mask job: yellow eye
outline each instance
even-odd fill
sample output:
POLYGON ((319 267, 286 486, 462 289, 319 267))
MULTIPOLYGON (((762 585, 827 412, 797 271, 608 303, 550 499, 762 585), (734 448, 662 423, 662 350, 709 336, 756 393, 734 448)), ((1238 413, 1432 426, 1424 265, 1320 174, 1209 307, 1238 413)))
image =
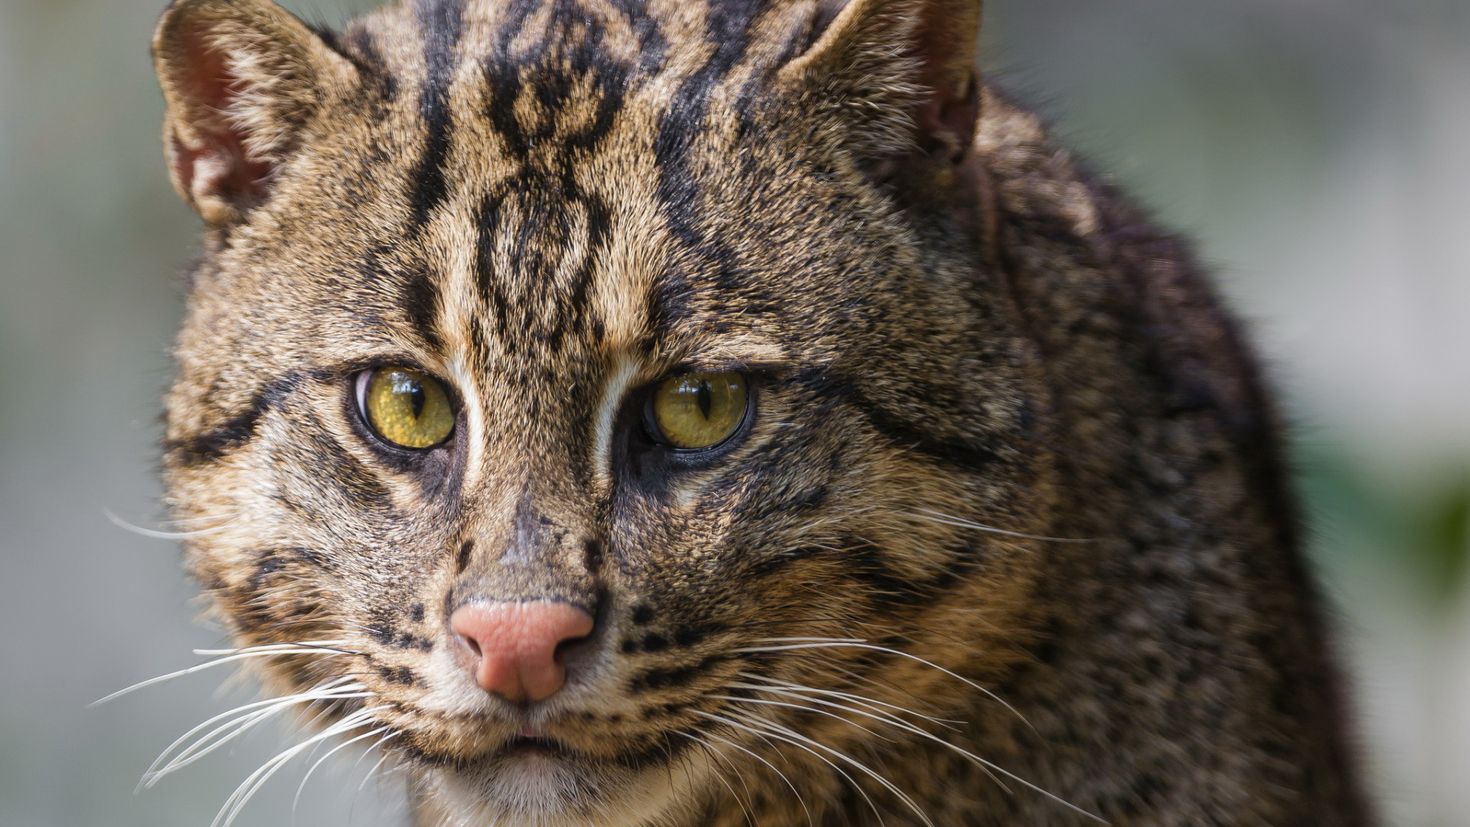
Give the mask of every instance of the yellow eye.
POLYGON ((423 449, 435 447, 449 438, 455 426, 455 413, 443 384, 422 371, 399 367, 377 369, 365 376, 360 398, 363 411, 373 430, 385 441, 404 448, 423 449))
POLYGON ((713 447, 729 439, 741 427, 746 415, 749 395, 745 377, 737 373, 693 373, 670 377, 663 381, 653 394, 650 406, 654 437, 677 449, 695 450, 713 447))

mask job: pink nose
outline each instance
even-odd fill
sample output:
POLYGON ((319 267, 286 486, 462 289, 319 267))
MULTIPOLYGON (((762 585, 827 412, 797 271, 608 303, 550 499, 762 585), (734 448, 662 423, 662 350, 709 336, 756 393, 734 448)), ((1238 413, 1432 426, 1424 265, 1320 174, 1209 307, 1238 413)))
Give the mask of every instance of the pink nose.
POLYGON ((451 616, 450 626, 463 645, 459 647, 462 663, 484 690, 516 703, 545 700, 560 690, 565 682, 565 667, 558 659, 558 646, 589 636, 594 626, 594 618, 582 609, 564 603, 540 602, 471 604, 458 608, 451 616))

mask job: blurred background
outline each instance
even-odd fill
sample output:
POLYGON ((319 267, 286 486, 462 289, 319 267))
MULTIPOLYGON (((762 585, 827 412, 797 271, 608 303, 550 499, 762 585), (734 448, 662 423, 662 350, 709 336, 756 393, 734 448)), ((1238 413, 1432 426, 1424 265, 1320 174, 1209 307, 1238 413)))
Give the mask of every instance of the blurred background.
MULTIPOLYGON (((1250 321, 1295 425, 1294 460, 1314 522, 1314 557, 1338 607, 1373 784, 1390 825, 1470 825, 1470 538, 1470 4, 1462 0, 1046 0, 988 0, 984 66, 1047 115, 1075 148, 1142 198, 1165 223, 1195 236, 1240 313, 1250 321)), ((209 671, 93 709, 87 703, 127 684, 199 662, 190 649, 225 644, 218 630, 194 622, 193 588, 180 574, 174 544, 126 533, 104 514, 156 529, 161 518, 154 467, 160 399, 170 375, 168 348, 180 311, 177 275, 192 255, 196 222, 167 184, 158 138, 161 108, 146 49, 162 0, 6 0, 0 7, 0 719, 0 825, 204 825, 238 782, 284 745, 283 731, 270 727, 135 796, 132 788, 154 755, 193 724, 252 697, 252 688, 209 671)), ((303 825, 388 825, 405 823, 393 782, 353 793, 372 760, 330 762, 304 791, 296 817, 303 825)), ((240 825, 288 825, 301 767, 283 772, 244 813, 240 825)), ((372 2, 284 2, 308 19, 335 24, 372 2)))

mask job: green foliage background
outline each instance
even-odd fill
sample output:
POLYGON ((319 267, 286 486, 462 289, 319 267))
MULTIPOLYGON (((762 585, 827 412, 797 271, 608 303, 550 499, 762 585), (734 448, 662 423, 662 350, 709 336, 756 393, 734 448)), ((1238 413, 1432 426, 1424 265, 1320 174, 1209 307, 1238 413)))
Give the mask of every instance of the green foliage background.
MULTIPOLYGON (((1254 328, 1295 424, 1295 458, 1312 517, 1315 556, 1338 608, 1361 713, 1363 743, 1391 824, 1470 826, 1470 600, 1470 334, 1470 5, 1460 0, 1047 0, 989 0, 983 64, 1021 98, 1041 107, 1084 154, 1151 204, 1163 221, 1197 237, 1223 288, 1254 328)), ((87 703, 123 685, 193 663, 190 649, 222 644, 218 631, 191 623, 193 589, 179 573, 174 545, 128 534, 108 522, 103 509, 149 527, 160 519, 154 461, 159 399, 170 375, 167 351, 180 309, 176 276, 191 254, 195 221, 168 188, 157 138, 161 108, 147 56, 149 32, 163 0, 8 0, 0 6, 0 825, 199 825, 283 740, 274 729, 134 797, 132 787, 152 756, 179 733, 253 691, 201 675, 93 710, 87 703)), ((397 784, 353 794, 365 766, 348 762, 318 777, 300 800, 299 824, 403 824, 397 784)), ((297 774, 270 786, 241 824, 288 825, 297 774)), ((307 17, 334 23, 369 2, 286 2, 307 17)))

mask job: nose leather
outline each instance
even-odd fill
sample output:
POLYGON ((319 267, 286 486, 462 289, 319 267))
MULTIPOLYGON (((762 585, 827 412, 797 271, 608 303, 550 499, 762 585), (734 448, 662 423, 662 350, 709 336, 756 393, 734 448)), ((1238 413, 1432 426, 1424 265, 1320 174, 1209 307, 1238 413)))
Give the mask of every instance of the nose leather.
POLYGON ((481 688, 514 703, 537 702, 551 697, 561 690, 566 681, 566 669, 559 656, 559 647, 591 635, 595 621, 587 611, 567 603, 536 601, 525 602, 472 603, 455 610, 450 619, 451 631, 457 636, 461 663, 481 688))

